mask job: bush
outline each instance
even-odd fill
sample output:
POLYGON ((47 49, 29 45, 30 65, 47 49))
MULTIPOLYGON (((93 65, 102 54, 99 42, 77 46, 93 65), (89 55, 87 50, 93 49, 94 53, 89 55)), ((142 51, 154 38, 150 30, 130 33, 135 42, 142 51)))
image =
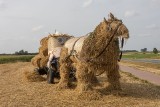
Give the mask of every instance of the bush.
POLYGON ((153 52, 154 54, 158 54, 158 50, 155 48, 154 47, 153 52))

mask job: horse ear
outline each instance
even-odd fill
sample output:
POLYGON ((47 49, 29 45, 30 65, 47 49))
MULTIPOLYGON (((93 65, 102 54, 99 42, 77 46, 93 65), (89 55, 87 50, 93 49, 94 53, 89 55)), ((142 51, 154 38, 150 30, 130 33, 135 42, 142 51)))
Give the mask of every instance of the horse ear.
POLYGON ((115 19, 114 15, 111 13, 110 12, 110 17, 111 19, 115 19))
POLYGON ((108 23, 108 22, 104 16, 104 21, 107 25, 108 23))

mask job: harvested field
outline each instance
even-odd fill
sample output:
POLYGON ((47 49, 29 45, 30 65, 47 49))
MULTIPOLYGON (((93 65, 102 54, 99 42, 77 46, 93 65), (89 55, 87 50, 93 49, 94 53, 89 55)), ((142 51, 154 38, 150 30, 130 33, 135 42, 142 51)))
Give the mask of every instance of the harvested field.
MULTIPOLYGON (((28 70, 32 70, 33 65, 32 67, 31 63, 27 62, 16 62, 18 63, 4 64, 0 64, 0 107, 37 107, 35 106, 41 107, 45 106, 50 107, 62 107, 66 106, 67 107, 77 107, 81 106, 82 107, 86 106, 95 107, 99 106, 104 107, 131 107, 129 106, 136 107, 158 107, 160 104, 160 87, 152 85, 152 84, 144 82, 131 76, 130 74, 121 72, 121 79, 122 89, 124 94, 120 95, 116 95, 107 91, 102 88, 98 88, 101 86, 94 87, 96 90, 101 92, 102 96, 100 99, 96 100, 87 100, 87 98, 83 100, 81 100, 77 99, 78 93, 72 89, 69 89, 61 91, 56 91, 55 89, 56 85, 52 84, 47 84, 47 82, 42 79, 38 79, 38 81, 36 82, 31 82, 27 81, 25 77, 24 77, 27 71, 28 70)), ((102 76, 98 78, 99 80, 104 81, 106 77, 102 76)), ((105 83, 103 82, 102 86, 105 83)))

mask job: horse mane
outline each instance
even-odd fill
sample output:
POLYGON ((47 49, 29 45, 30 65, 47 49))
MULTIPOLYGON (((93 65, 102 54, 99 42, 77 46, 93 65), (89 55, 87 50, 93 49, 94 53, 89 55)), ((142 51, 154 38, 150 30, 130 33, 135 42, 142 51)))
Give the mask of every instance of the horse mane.
MULTIPOLYGON (((107 29, 106 28, 110 25, 106 23, 105 20, 99 24, 95 29, 94 31, 90 33, 88 37, 84 40, 82 48, 80 55, 80 59, 81 58, 85 60, 89 60, 88 59, 94 58, 98 55, 100 51, 102 51, 109 40, 110 38, 111 32, 106 32, 107 29)), ((103 56, 102 54, 100 58, 93 59, 96 61, 94 62, 106 63, 105 60, 106 59, 107 61, 106 56, 108 54, 103 54, 103 56)), ((118 44, 119 46, 118 40, 117 38, 117 46, 116 45, 115 47, 113 46, 114 45, 109 46, 110 49, 111 47, 112 46, 117 49, 115 50, 119 50, 118 46, 117 48, 118 44)), ((107 20, 110 21, 111 21, 111 19, 107 20)), ((108 50, 107 48, 106 52, 108 50)))

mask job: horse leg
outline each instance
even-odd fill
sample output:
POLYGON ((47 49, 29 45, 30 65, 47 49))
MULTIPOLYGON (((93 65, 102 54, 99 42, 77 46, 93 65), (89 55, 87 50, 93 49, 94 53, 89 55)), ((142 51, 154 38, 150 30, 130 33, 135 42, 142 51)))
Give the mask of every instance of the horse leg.
POLYGON ((57 89, 64 89, 70 87, 68 86, 69 84, 69 79, 70 65, 69 67, 70 63, 70 59, 68 57, 68 49, 66 48, 62 48, 60 58, 60 62, 59 60, 60 64, 60 81, 57 86, 57 89), (68 58, 68 60, 65 59, 68 58))
POLYGON ((80 93, 81 92, 92 90, 91 81, 92 77, 92 73, 93 73, 90 69, 89 71, 87 64, 88 66, 88 64, 81 62, 79 62, 77 66, 76 76, 77 80, 77 91, 78 89, 80 93))
POLYGON ((94 84, 98 84, 99 82, 96 76, 94 75, 92 75, 91 79, 91 83, 94 84))
POLYGON ((64 89, 69 88, 69 74, 70 70, 68 66, 67 67, 67 63, 65 63, 61 65, 60 68, 60 81, 57 86, 57 89, 64 89))
POLYGON ((108 89, 113 90, 121 90, 120 81, 119 82, 120 77, 119 70, 119 66, 117 63, 116 65, 111 67, 110 65, 107 72, 107 76, 108 78, 107 77, 109 84, 108 89))

